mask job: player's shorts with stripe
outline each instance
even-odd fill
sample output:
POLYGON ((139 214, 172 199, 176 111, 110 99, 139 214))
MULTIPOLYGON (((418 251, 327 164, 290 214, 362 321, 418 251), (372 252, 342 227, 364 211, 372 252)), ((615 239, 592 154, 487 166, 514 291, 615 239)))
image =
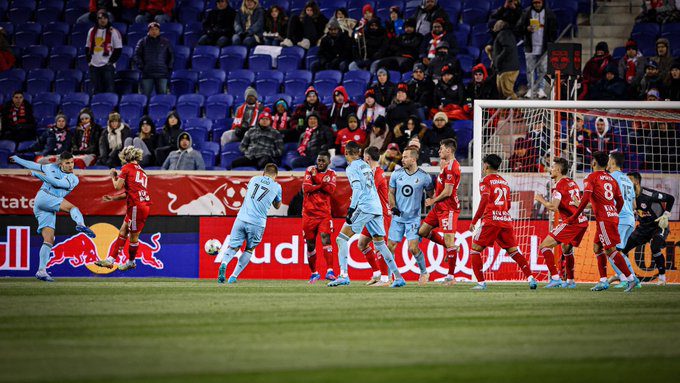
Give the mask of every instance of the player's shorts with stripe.
POLYGON ((559 243, 564 244, 568 244, 572 246, 578 247, 588 229, 587 223, 584 225, 570 225, 563 223, 553 228, 553 230, 548 234, 559 243))
POLYGON ((369 237, 378 236, 384 237, 386 234, 383 216, 382 214, 378 215, 365 213, 357 209, 352 216, 351 219, 352 224, 350 226, 354 233, 361 233, 361 234, 369 237))
POLYGON ((456 232, 458 217, 460 212, 443 208, 441 204, 435 204, 426 217, 423 222, 434 228, 439 227, 442 233, 451 234, 456 232))
POLYGON ((333 223, 331 217, 325 217, 321 218, 315 217, 303 217, 303 236, 305 240, 314 240, 319 233, 333 234, 333 223))
POLYGON ((229 248, 240 248, 245 240, 246 243, 246 249, 253 249, 261 242, 265 228, 265 227, 255 225, 236 219, 234 222, 230 235, 229 242, 229 248))
POLYGON ((605 250, 616 247, 621 241, 618 230, 618 223, 612 222, 603 222, 596 222, 596 235, 594 241, 595 244, 600 244, 605 250))
POLYGON ((55 229, 56 223, 56 215, 60 208, 61 203, 64 199, 52 195, 40 189, 35 198, 33 211, 38 223, 37 232, 40 234, 43 228, 47 227, 55 229))
POLYGON ((140 233, 145 225, 146 220, 148 217, 150 210, 150 205, 133 205, 127 207, 127 209, 124 221, 128 224, 130 233, 140 233))
POLYGON ((473 236, 473 245, 475 244, 482 247, 489 247, 497 243, 501 249, 507 249, 517 247, 517 241, 512 227, 505 227, 489 224, 482 223, 476 230, 473 236))
POLYGON ((634 220, 632 224, 623 223, 619 222, 618 228, 618 232, 620 237, 620 242, 617 247, 619 249, 624 249, 627 243, 635 228, 634 220))
POLYGON ((414 240, 418 240, 419 238, 418 232, 420 224, 420 219, 417 217, 410 220, 403 222, 395 220, 392 220, 389 229, 388 240, 395 242, 399 242, 405 237, 409 241, 414 240))

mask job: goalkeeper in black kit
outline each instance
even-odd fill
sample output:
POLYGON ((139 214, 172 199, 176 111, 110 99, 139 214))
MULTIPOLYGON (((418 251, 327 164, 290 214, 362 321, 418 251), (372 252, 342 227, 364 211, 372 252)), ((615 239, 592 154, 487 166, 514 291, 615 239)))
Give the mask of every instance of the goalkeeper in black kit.
POLYGON ((658 270, 658 285, 666 285, 665 266, 665 260, 661 251, 665 246, 665 241, 669 234, 669 219, 675 198, 671 195, 644 187, 641 187, 641 174, 636 172, 632 172, 627 174, 634 186, 636 197, 636 209, 639 223, 631 235, 622 251, 625 254, 639 246, 649 242, 651 247, 652 255, 654 263, 658 270))

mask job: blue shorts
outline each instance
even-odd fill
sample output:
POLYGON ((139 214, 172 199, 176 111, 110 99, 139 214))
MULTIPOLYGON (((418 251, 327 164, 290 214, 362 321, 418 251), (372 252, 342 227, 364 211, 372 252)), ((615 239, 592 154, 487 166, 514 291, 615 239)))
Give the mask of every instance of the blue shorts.
POLYGON ((265 228, 244 222, 237 219, 235 220, 230 234, 229 247, 239 249, 245 240, 246 243, 246 249, 254 249, 261 241, 265 228))
POLYGON ((354 233, 361 233, 365 226, 371 236, 380 236, 385 237, 385 232, 384 223, 382 214, 378 215, 366 213, 361 212, 360 210, 356 210, 351 218, 352 222, 350 226, 354 233))
POLYGON ((408 241, 417 240, 419 239, 418 231, 420 226, 420 218, 415 218, 405 222, 399 222, 393 218, 389 230, 388 240, 395 242, 400 242, 405 237, 408 241))
POLYGON ((618 226, 618 230, 620 238, 621 241, 617 247, 619 249, 624 249, 627 243, 627 242, 635 228, 634 222, 632 225, 624 223, 625 224, 619 224, 618 226))
POLYGON ((59 198, 51 195, 40 189, 35 199, 33 211, 38 223, 37 233, 40 234, 43 228, 47 227, 55 229, 56 219, 56 215, 64 198, 59 198))

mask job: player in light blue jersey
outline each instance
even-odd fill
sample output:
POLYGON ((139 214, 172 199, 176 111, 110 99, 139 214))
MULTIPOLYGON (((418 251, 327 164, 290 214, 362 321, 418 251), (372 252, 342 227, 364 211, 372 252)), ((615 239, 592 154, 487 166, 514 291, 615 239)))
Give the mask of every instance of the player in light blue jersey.
MULTIPOLYGON (((636 197, 633 183, 622 170, 625 159, 624 153, 618 152, 614 152, 609 155, 609 159, 607 169, 612 177, 616 180, 622 195, 624 202, 622 210, 619 213, 619 222, 618 229, 621 241, 616 247, 621 253, 630 271, 634 274, 633 268, 629 258, 622 250, 625 248, 628 241, 635 228, 635 201, 636 197)), ((609 261, 615 273, 607 282, 611 283, 618 280, 621 273, 610 257, 609 261)), ((627 288, 628 282, 624 281, 613 287, 616 288, 627 288)), ((642 287, 636 275, 637 286, 642 287)))
POLYGON ((34 207, 34 214, 38 222, 37 232, 43 236, 43 243, 40 249, 40 260, 36 278, 43 281, 54 282, 53 278, 47 273, 46 268, 55 238, 56 214, 60 211, 69 213, 76 224, 76 231, 84 233, 93 239, 97 235, 85 225, 83 217, 79 209, 69 202, 65 198, 79 183, 77 176, 73 174, 74 164, 73 155, 69 152, 63 152, 59 157, 59 164, 43 165, 14 156, 10 157, 11 161, 31 171, 31 175, 44 181, 35 198, 34 207))
POLYGON ((361 159, 361 148, 356 142, 348 142, 345 149, 345 156, 349 165, 346 170, 346 174, 352 189, 351 200, 346 219, 346 223, 337 238, 340 268, 340 275, 336 280, 328 283, 329 287, 351 284, 348 274, 349 240, 355 233, 361 233, 364 225, 373 239, 375 250, 382 255, 395 279, 391 287, 401 287, 406 285, 397 267, 392 254, 384 241, 385 232, 382 208, 376 187, 373 172, 369 165, 361 159))
POLYGON ((226 278, 226 269, 228 264, 233 258, 245 240, 247 249, 240 257, 234 270, 227 283, 237 283, 237 278, 248 264, 254 249, 261 242, 267 220, 267 212, 272 205, 277 209, 281 206, 282 198, 282 187, 275 181, 279 171, 275 164, 269 163, 264 168, 264 176, 254 176, 248 183, 246 196, 232 228, 228 245, 218 272, 218 283, 224 283, 226 278))
POLYGON ((431 196, 434 188, 431 176, 417 166, 417 160, 419 155, 416 149, 406 149, 403 154, 402 161, 403 168, 399 169, 392 173, 389 184, 389 199, 393 215, 388 237, 388 247, 392 253, 400 241, 405 237, 408 242, 409 251, 413 255, 420 270, 419 284, 424 284, 429 280, 424 255, 419 246, 420 239, 418 232, 420 226, 421 210, 424 194, 431 196))

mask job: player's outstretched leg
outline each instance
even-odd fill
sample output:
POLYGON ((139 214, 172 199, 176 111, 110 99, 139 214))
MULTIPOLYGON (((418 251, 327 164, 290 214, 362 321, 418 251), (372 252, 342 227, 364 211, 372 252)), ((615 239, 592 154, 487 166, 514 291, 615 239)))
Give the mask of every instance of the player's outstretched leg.
POLYGON ((60 207, 60 210, 64 212, 68 212, 73 221, 76 223, 76 231, 81 232, 85 234, 91 238, 95 238, 96 235, 89 227, 85 226, 84 219, 82 214, 78 208, 66 200, 62 200, 60 207))
POLYGON ((516 248, 507 250, 510 256, 518 265, 520 269, 523 273, 529 282, 529 286, 532 290, 537 288, 537 282, 532 274, 526 258, 519 250, 520 249, 516 248))
POLYGON ((226 271, 228 264, 234 257, 238 250, 237 248, 228 247, 222 259, 218 272, 218 283, 224 284, 226 280, 226 271))
POLYGON ((374 238, 373 241, 375 247, 378 252, 382 255, 389 270, 394 276, 395 279, 391 286, 392 288, 396 288, 405 286, 406 284, 399 271, 394 260, 393 256, 382 237, 378 239, 374 238))
POLYGON ((248 265, 252 255, 252 249, 247 249, 241 256, 232 274, 228 279, 227 283, 231 284, 237 282, 237 279, 240 274, 245 268, 248 265))
POLYGON ((336 239, 338 247, 338 255, 340 267, 340 274, 336 280, 332 281, 327 284, 328 287, 334 287, 346 285, 350 285, 350 280, 348 274, 348 265, 349 248, 348 243, 350 238, 347 234, 346 235, 343 228, 343 232, 340 233, 336 239))

